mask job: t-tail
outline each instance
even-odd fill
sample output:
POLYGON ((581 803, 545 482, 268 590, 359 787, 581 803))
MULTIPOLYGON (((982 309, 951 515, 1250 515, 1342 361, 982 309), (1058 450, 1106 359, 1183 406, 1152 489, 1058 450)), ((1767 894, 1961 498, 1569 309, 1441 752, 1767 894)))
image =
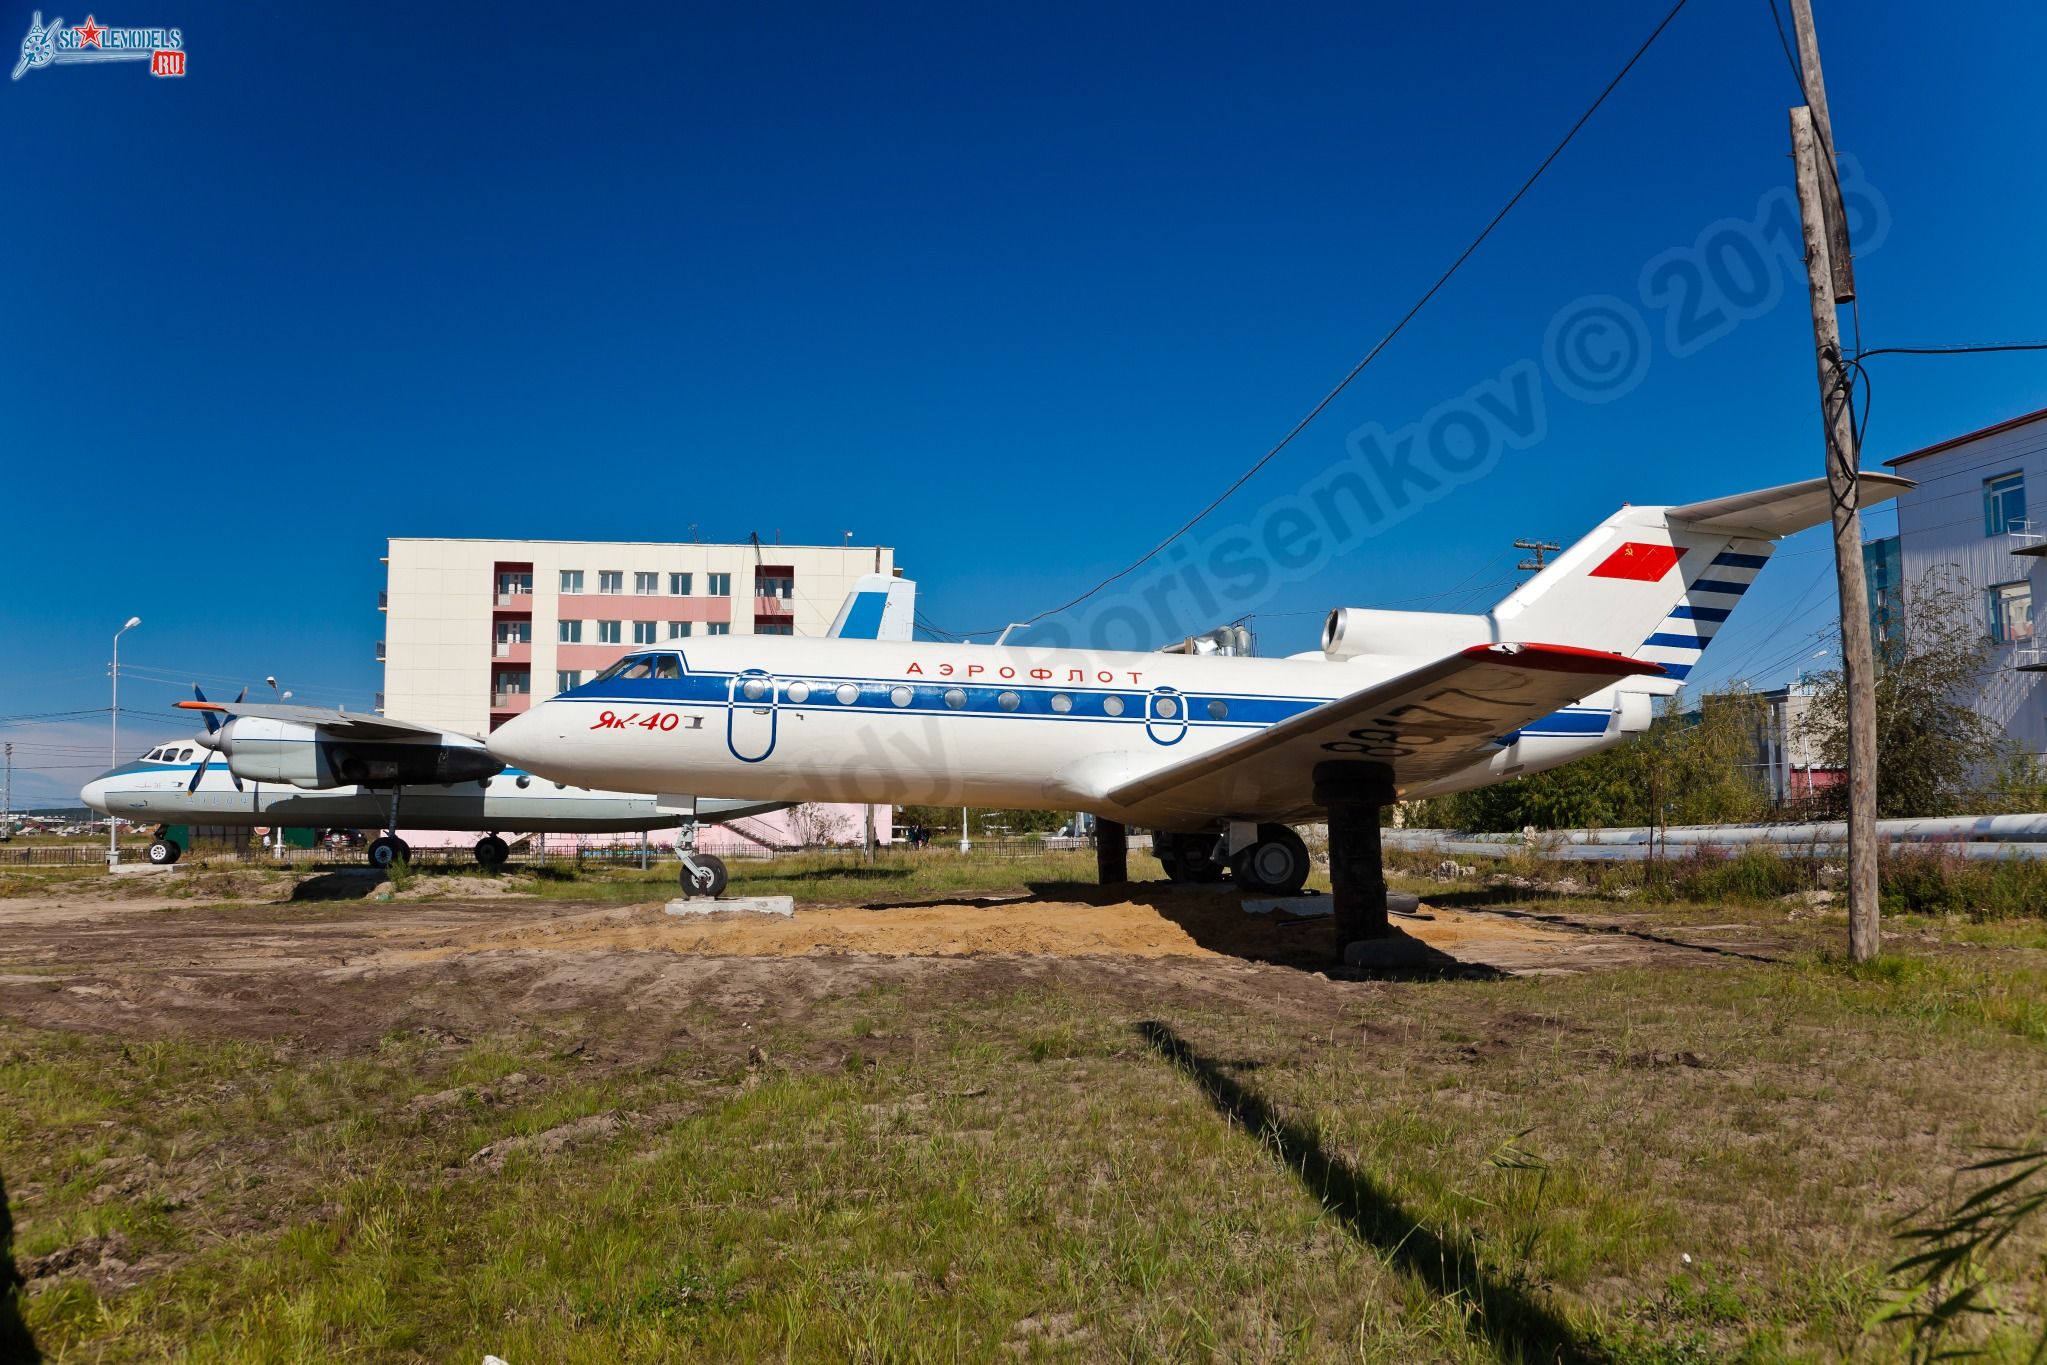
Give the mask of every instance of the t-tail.
MULTIPOLYGON (((1702 654, 1756 580, 1780 539, 1831 519, 1828 481, 1816 479, 1674 507, 1623 507, 1499 603, 1490 614, 1499 640, 1570 644, 1656 663, 1664 670, 1659 677, 1631 680, 1629 690, 1673 694, 1699 664, 1702 654)), ((1893 497, 1913 484, 1897 476, 1867 472, 1861 474, 1861 502, 1866 505, 1893 497)))
MULTIPOLYGON (((1628 680, 1627 692, 1666 695, 1676 692, 1699 663, 1705 649, 1754 583, 1779 539, 1830 519, 1830 495, 1826 479, 1814 480, 1679 506, 1622 507, 1483 615, 1340 608, 1331 614, 1322 639, 1324 656, 1338 660, 1374 655, 1432 656, 1453 649, 1492 643, 1568 645, 1655 663, 1661 674, 1628 680)), ((1863 505, 1883 501, 1912 486, 1911 480, 1866 471, 1860 476, 1863 505)))
POLYGON ((858 579, 842 605, 827 634, 834 638, 899 641, 910 641, 913 637, 915 593, 915 581, 872 572, 858 579))

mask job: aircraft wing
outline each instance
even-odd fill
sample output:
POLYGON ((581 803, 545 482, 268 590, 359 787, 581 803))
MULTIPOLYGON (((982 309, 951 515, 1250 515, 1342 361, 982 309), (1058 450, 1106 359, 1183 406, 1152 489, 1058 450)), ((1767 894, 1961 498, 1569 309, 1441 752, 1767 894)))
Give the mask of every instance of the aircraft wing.
POLYGON ((208 712, 234 717, 249 716, 314 726, 352 739, 398 739, 424 736, 443 741, 450 732, 440 728, 403 721, 375 714, 282 703, 260 703, 240 702, 229 704, 201 701, 182 701, 174 704, 180 709, 208 712))
POLYGON ((1510 643, 1473 646, 1215 749, 1122 785, 1107 794, 1110 802, 1157 811, 1211 814, 1308 806, 1315 764, 1333 759, 1383 763, 1401 789, 1449 775, 1487 757, 1497 738, 1624 677, 1663 672, 1656 664, 1572 646, 1510 643))

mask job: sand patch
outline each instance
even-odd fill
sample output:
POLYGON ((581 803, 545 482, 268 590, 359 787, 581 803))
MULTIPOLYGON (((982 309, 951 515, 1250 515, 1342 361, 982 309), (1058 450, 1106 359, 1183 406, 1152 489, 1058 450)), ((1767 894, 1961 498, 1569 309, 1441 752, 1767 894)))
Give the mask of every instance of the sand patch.
MULTIPOLYGON (((663 952, 704 956, 781 957, 852 954, 892 957, 1007 955, 1157 957, 1218 957, 1312 961, 1329 956, 1334 928, 1326 918, 1304 919, 1285 914, 1249 915, 1230 894, 1174 890, 1093 902, 1025 896, 900 905, 799 909, 793 918, 733 914, 680 919, 663 914, 658 904, 565 912, 547 919, 464 929, 423 942, 411 933, 409 945, 388 955, 399 961, 422 961, 486 952, 663 952)), ((1476 914, 1430 909, 1431 919, 1400 920, 1400 928, 1462 962, 1517 968, 1538 962, 1559 965, 1612 947, 1567 930, 1476 914)))

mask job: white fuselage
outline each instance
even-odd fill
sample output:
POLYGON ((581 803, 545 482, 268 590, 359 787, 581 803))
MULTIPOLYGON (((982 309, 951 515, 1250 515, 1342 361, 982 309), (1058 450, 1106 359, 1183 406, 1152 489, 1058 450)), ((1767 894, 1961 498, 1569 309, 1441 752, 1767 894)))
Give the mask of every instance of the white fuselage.
MULTIPOLYGON (((826 800, 1085 810, 1164 828, 1197 826, 1209 819, 1300 819, 1312 813, 1307 791, 1288 809, 1191 813, 1170 806, 1110 807, 1104 796, 1128 782, 1404 672, 1425 660, 1396 656, 1285 659, 766 637, 731 637, 627 656, 668 656, 667 676, 611 677, 573 689, 506 723, 489 740, 495 755, 553 779, 664 792, 708 790, 763 801, 826 800)), ((1648 704, 1626 705, 1608 688, 1478 753, 1468 771, 1407 795, 1457 790, 1556 765, 1616 742, 1647 723, 1648 704)))

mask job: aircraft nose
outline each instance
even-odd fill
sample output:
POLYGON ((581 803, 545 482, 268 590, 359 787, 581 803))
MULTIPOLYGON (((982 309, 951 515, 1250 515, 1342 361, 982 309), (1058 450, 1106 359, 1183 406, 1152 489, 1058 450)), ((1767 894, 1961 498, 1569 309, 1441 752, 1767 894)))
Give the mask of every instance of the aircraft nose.
POLYGON ((81 800, 90 808, 102 814, 108 814, 108 795, 112 770, 87 783, 80 791, 81 800))
POLYGON ((486 747, 492 756, 509 766, 537 770, 553 753, 549 740, 560 740, 559 726, 553 717, 545 714, 549 708, 544 704, 514 717, 490 733, 486 740, 486 747))

